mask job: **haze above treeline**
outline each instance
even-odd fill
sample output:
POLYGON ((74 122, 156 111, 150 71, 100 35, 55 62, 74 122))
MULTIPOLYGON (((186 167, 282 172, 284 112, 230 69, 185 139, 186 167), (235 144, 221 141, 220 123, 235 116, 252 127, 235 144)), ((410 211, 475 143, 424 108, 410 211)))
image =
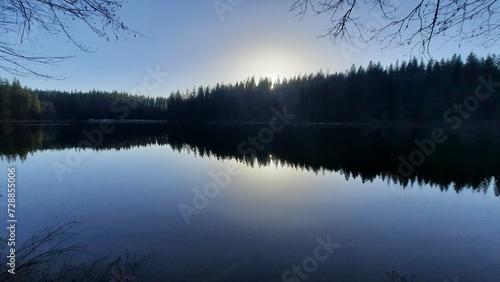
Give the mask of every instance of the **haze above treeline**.
POLYGON ((253 77, 233 84, 218 84, 214 86, 200 86, 184 92, 177 91, 166 97, 153 97, 95 90, 88 92, 72 92, 40 90, 22 86, 20 80, 2 80, 0 86, 0 120, 59 120, 72 121, 94 119, 159 120, 182 123, 231 122, 269 122, 274 115, 273 110, 285 111, 295 115, 294 122, 369 122, 374 120, 416 122, 448 122, 453 127, 464 119, 476 121, 500 122, 500 99, 495 91, 500 85, 500 57, 494 54, 479 58, 472 53, 464 59, 458 55, 438 61, 424 62, 415 58, 385 66, 371 61, 368 66, 357 67, 353 65, 350 70, 330 74, 320 71, 316 74, 300 75, 275 81, 265 77, 257 79, 253 77))

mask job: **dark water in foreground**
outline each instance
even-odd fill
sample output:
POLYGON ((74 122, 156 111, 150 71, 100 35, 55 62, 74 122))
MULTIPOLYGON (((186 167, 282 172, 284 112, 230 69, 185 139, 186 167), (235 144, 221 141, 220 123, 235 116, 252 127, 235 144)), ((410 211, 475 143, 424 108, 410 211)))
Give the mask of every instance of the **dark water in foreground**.
MULTIPOLYGON (((385 130, 365 128, 290 128, 271 134, 261 131, 266 126, 178 127, 159 125, 118 125, 108 133, 98 129, 98 125, 73 126, 5 126, 0 129, 1 185, 1 222, 7 226, 6 197, 7 168, 15 166, 17 173, 17 239, 20 243, 47 226, 76 220, 81 222, 73 230, 87 247, 71 259, 84 261, 104 255, 111 257, 118 256, 126 250, 132 254, 153 256, 127 277, 140 281, 393 281, 394 272, 412 281, 498 281, 500 277, 500 146, 498 133, 488 131, 446 132, 446 141, 431 144, 433 130, 385 130)), ((3 258, 7 247, 4 243, 3 258)))

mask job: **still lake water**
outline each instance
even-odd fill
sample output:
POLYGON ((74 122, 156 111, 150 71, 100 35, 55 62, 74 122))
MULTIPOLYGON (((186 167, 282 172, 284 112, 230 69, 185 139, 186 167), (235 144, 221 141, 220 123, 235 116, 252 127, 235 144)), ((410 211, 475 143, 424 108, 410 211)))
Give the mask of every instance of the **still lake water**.
POLYGON ((163 125, 121 125, 90 148, 83 148, 81 140, 89 140, 82 131, 95 132, 96 125, 73 126, 3 126, 0 139, 1 169, 1 222, 6 222, 6 183, 8 166, 17 168, 17 239, 20 243, 45 227, 76 220, 81 222, 73 230, 87 246, 77 258, 83 261, 104 255, 111 257, 123 254, 154 255, 135 272, 134 281, 393 281, 393 271, 411 281, 500 281, 500 199, 499 195, 500 147, 498 135, 490 132, 450 134, 447 143, 437 145, 435 151, 409 178, 398 178, 398 155, 406 157, 417 148, 413 141, 430 137, 430 130, 394 130, 327 128, 295 128, 279 133, 255 155, 241 155, 237 147, 250 136, 257 136, 262 127, 174 128, 163 125), (199 196, 208 185, 211 196, 199 196), (179 208, 188 206, 188 216, 183 216, 179 208), (222 184, 215 185, 213 175, 218 175, 222 184))

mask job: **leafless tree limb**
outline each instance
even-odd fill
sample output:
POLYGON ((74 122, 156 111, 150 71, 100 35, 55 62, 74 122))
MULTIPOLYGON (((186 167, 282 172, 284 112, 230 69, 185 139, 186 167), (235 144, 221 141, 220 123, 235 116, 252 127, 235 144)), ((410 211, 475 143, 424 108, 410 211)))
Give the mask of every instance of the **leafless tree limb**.
POLYGON ((343 40, 353 44, 354 39, 361 39, 367 42, 376 41, 382 44, 384 48, 391 46, 410 46, 411 50, 418 48, 420 53, 430 55, 430 49, 435 39, 439 37, 444 38, 445 42, 453 41, 479 44, 487 48, 496 44, 500 38, 500 0, 421 0, 414 2, 402 4, 397 0, 295 0, 290 8, 301 20, 309 11, 316 15, 324 14, 330 17, 331 26, 320 36, 327 37, 334 41, 343 40), (363 4, 368 9, 360 9, 363 4))
POLYGON ((34 66, 42 64, 56 65, 73 56, 48 55, 34 52, 30 47, 37 44, 33 39, 44 33, 50 35, 63 35, 70 42, 80 50, 86 52, 93 52, 91 48, 80 41, 70 32, 77 23, 83 24, 99 37, 105 38, 108 42, 112 39, 117 40, 131 35, 141 37, 140 33, 131 29, 123 23, 117 13, 123 6, 123 0, 2 0, 0 4, 0 59, 0 68, 9 73, 16 75, 47 78, 57 78, 50 75, 37 72, 34 66))

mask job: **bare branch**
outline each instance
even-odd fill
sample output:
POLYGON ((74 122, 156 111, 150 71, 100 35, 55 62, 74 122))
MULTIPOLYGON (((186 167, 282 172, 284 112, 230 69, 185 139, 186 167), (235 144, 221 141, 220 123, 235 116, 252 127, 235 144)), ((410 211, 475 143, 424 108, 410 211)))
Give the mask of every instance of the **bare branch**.
POLYGON ((110 37, 116 40, 130 36, 142 36, 142 34, 127 27, 117 15, 117 11, 122 8, 123 1, 119 0, 2 0, 0 4, 0 34, 4 39, 0 43, 0 68, 11 74, 25 76, 48 78, 57 78, 50 75, 43 74, 35 70, 33 65, 43 64, 56 65, 73 56, 50 55, 34 53, 25 43, 34 44, 34 39, 42 33, 54 35, 62 34, 70 42, 80 50, 86 52, 93 52, 92 48, 86 46, 72 35, 71 30, 77 23, 82 23, 98 36, 110 41, 110 37))
POLYGON ((332 41, 345 40, 352 43, 355 38, 361 39, 367 42, 375 41, 381 44, 386 48, 390 46, 410 46, 411 50, 418 48, 420 53, 429 55, 433 40, 438 37, 444 38, 448 42, 452 40, 459 42, 465 41, 469 43, 480 44, 485 47, 490 47, 497 43, 500 38, 500 1, 494 0, 422 0, 412 4, 408 3, 397 5, 394 0, 296 0, 291 7, 291 11, 296 12, 302 19, 309 10, 315 15, 326 14, 330 17, 331 26, 320 37, 329 37, 332 41), (366 10, 359 9, 362 5, 367 6, 366 10), (373 21, 377 23, 376 27, 372 26, 373 21))

